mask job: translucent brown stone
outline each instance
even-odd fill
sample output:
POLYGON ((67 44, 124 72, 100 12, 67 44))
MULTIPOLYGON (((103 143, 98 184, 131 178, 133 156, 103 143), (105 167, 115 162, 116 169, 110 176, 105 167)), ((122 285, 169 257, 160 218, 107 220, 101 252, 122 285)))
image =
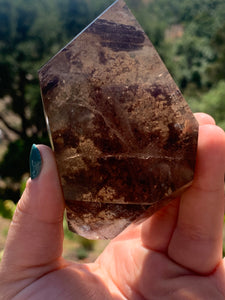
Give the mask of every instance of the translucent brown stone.
POLYGON ((191 111, 150 41, 126 5, 123 0, 117 1, 46 64, 39 72, 44 108, 52 142, 56 157, 66 204, 69 229, 88 238, 113 238, 131 222, 153 213, 171 199, 178 196, 192 181, 194 172, 198 130, 198 125, 191 111))

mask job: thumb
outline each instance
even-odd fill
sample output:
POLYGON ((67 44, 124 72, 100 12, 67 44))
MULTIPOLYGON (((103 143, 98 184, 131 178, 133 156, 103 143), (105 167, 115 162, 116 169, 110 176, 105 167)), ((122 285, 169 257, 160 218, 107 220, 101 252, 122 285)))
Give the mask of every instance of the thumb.
POLYGON ((40 266, 48 266, 55 262, 61 257, 63 240, 63 223, 64 203, 56 165, 53 153, 47 146, 41 145, 37 146, 33 145, 31 152, 31 178, 27 180, 26 188, 17 206, 17 208, 10 226, 5 249, 2 261, 2 267, 7 267, 7 274, 11 268, 14 275, 16 270, 20 270, 20 276, 24 276, 23 271, 40 268, 40 266))

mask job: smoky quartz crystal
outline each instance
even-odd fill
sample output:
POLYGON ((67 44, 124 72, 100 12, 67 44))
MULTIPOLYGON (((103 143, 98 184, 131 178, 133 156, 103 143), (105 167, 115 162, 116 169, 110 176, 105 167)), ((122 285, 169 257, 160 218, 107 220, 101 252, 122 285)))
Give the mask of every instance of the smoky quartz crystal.
POLYGON ((69 227, 73 231, 87 238, 94 239, 112 239, 133 221, 149 216, 172 199, 180 195, 193 181, 198 133, 198 125, 189 107, 149 39, 123 0, 118 0, 94 21, 57 54, 39 71, 39 75, 45 114, 56 158, 65 200, 69 227))

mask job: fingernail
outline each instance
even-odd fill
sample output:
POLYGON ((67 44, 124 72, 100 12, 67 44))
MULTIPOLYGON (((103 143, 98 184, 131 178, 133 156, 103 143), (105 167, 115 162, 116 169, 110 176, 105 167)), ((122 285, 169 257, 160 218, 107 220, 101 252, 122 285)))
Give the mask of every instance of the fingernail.
POLYGON ((35 144, 33 144, 31 148, 30 156, 29 160, 30 164, 30 175, 31 179, 33 179, 37 178, 40 173, 41 169, 42 163, 41 155, 39 150, 35 144))

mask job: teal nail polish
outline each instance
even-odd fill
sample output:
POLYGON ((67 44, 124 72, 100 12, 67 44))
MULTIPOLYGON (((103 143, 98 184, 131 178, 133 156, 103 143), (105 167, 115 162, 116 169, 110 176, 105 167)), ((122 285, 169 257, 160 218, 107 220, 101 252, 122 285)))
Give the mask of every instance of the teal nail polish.
POLYGON ((40 173, 41 169, 42 163, 41 155, 39 150, 35 144, 33 144, 31 149, 30 156, 30 160, 29 158, 30 164, 30 173, 31 179, 33 179, 37 178, 40 173))

